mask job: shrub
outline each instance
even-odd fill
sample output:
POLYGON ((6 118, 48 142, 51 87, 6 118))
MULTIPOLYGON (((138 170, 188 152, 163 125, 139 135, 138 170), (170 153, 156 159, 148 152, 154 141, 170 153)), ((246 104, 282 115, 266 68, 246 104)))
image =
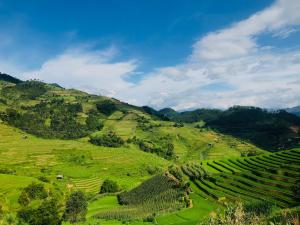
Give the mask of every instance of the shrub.
POLYGON ((113 132, 109 132, 108 134, 105 134, 101 136, 92 137, 90 138, 90 142, 95 145, 109 147, 121 147, 124 143, 123 139, 118 136, 117 135, 117 134, 113 132))
POLYGON ((103 193, 114 193, 119 191, 119 188, 116 182, 108 179, 106 179, 103 183, 100 189, 100 193, 102 194, 103 193))
POLYGON ((48 183, 50 182, 48 178, 44 176, 39 176, 38 179, 43 182, 48 183))

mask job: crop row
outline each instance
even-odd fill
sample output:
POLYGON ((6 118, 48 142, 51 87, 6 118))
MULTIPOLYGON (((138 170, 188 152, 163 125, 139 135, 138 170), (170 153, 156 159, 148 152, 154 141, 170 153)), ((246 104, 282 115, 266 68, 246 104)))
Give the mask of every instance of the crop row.
POLYGON ((216 161, 210 161, 206 163, 206 166, 216 172, 206 176, 199 176, 195 178, 195 173, 189 166, 182 166, 184 174, 194 179, 191 179, 195 184, 199 190, 198 191, 203 197, 217 200, 218 201, 268 201, 273 203, 280 207, 293 206, 297 204, 291 189, 300 175, 300 150, 289 151, 260 155, 258 156, 233 159, 228 159, 216 161))

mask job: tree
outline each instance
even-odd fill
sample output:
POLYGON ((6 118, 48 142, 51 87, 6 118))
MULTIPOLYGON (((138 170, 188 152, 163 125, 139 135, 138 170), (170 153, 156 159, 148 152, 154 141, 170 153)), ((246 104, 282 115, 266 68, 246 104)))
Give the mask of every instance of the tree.
POLYGON ((64 220, 69 221, 72 223, 78 222, 83 220, 84 222, 87 211, 87 207, 88 205, 87 200, 83 192, 81 191, 76 191, 71 194, 66 203, 66 206, 65 211, 63 217, 64 220))
POLYGON ((105 134, 101 136, 93 137, 90 138, 90 142, 95 145, 109 147, 121 147, 124 143, 123 139, 117 135, 117 134, 113 132, 109 132, 108 134, 105 134))
POLYGON ((27 194, 27 195, 30 200, 39 199, 43 199, 47 198, 47 191, 45 189, 43 184, 39 183, 32 183, 25 188, 24 189, 25 194, 27 194))
POLYGON ((119 191, 119 188, 116 182, 108 179, 106 179, 103 183, 100 189, 100 193, 114 193, 119 191))
POLYGON ((18 211, 17 215, 20 221, 30 225, 61 225, 61 219, 59 213, 59 208, 56 202, 58 202, 56 200, 52 199, 48 200, 43 201, 41 205, 37 208, 36 209, 27 207, 22 209, 18 211))

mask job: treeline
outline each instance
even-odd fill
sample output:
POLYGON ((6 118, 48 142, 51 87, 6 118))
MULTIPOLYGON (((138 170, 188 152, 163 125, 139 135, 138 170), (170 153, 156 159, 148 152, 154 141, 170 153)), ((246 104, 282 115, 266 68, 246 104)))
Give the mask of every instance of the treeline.
POLYGON ((234 106, 225 111, 215 119, 207 122, 206 126, 215 129, 220 132, 232 135, 239 138, 250 141, 258 146, 268 150, 273 150, 286 149, 299 146, 300 136, 299 130, 300 126, 300 118, 295 115, 283 111, 269 112, 263 109, 255 107, 250 107, 234 106))
POLYGON ((158 117, 163 120, 166 120, 181 123, 190 123, 197 122, 202 120, 205 121, 210 121, 216 119, 222 112, 221 110, 215 109, 198 109, 190 111, 178 112, 171 108, 166 108, 159 110, 158 111, 154 109, 147 106, 143 106, 145 107, 142 107, 144 111, 150 114, 158 117))

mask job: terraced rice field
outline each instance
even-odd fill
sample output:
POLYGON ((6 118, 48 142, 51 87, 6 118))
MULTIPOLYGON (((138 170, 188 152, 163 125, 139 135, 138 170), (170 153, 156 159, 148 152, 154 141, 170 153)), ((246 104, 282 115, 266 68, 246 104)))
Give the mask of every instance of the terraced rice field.
POLYGON ((294 199, 291 187, 300 176, 300 149, 296 150, 293 150, 250 157, 218 160, 206 162, 202 167, 207 168, 211 175, 204 175, 201 166, 194 165, 190 165, 182 168, 183 172, 190 177, 193 183, 197 188, 201 196, 207 199, 218 201, 242 201, 246 202, 261 201, 268 201, 273 203, 279 207, 291 207, 297 204, 294 199))
POLYGON ((76 189, 81 189, 87 192, 94 193, 98 193, 100 189, 100 184, 102 183, 100 178, 96 177, 90 177, 92 178, 84 179, 74 179, 72 180, 74 184, 76 189))

